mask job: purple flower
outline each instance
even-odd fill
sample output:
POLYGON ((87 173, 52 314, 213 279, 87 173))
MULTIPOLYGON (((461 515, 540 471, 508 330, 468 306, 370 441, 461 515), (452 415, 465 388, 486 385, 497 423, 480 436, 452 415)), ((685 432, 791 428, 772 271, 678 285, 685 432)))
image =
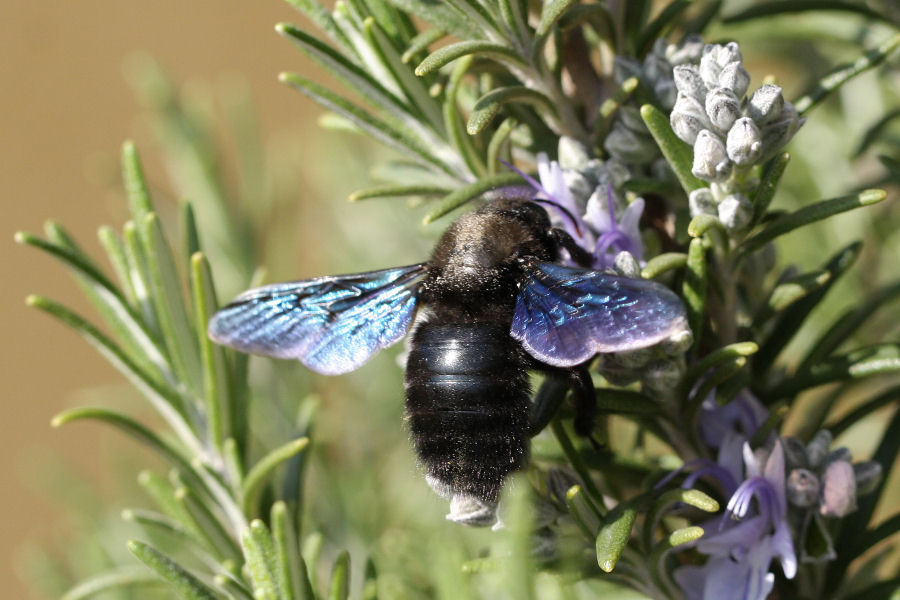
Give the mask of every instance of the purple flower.
POLYGON ((538 153, 537 158, 539 182, 511 165, 506 165, 522 176, 534 190, 532 199, 547 207, 553 224, 569 233, 578 244, 593 254, 593 267, 599 269, 611 267, 617 254, 625 250, 640 262, 643 257, 643 247, 638 224, 645 205, 643 198, 637 198, 626 207, 617 221, 614 194, 608 176, 592 189, 588 186, 586 193, 580 194, 573 193, 572 184, 567 178, 567 173, 585 184, 592 178, 575 171, 564 171, 557 161, 550 161, 545 153, 538 153))
MULTIPOLYGON (((740 439, 741 433, 720 437, 719 460, 715 467, 706 465, 692 475, 691 482, 700 474, 712 476, 730 496, 725 514, 704 524, 705 535, 694 545, 698 552, 710 556, 703 566, 683 566, 675 570, 674 577, 684 592, 687 600, 764 600, 774 587, 774 575, 770 570, 773 560, 778 559, 786 577, 793 578, 797 569, 797 559, 787 519, 787 502, 785 494, 785 457, 781 441, 776 439, 770 451, 764 448, 753 451, 745 440, 741 445, 742 465, 736 465, 732 454, 735 440, 740 439)), ((741 414, 736 410, 734 423, 741 423, 741 414)))

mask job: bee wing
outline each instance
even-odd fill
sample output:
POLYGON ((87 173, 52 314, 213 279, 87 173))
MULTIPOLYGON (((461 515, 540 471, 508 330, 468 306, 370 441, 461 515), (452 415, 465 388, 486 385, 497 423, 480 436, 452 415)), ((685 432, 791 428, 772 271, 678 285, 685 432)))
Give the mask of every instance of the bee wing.
POLYGON ((264 286, 243 293, 213 316, 208 327, 208 335, 216 342, 246 352, 280 358, 297 359, 313 371, 329 375, 345 373, 356 369, 378 351, 402 338, 411 323, 416 304, 416 287, 426 268, 425 263, 351 275, 332 276, 264 286))
POLYGON ((612 276, 594 270, 566 267, 551 263, 536 263, 528 267, 516 304, 510 335, 522 343, 527 352, 542 362, 555 366, 568 367, 583 363, 598 353, 619 352, 651 346, 687 327, 684 307, 680 299, 667 288, 653 281, 612 276))

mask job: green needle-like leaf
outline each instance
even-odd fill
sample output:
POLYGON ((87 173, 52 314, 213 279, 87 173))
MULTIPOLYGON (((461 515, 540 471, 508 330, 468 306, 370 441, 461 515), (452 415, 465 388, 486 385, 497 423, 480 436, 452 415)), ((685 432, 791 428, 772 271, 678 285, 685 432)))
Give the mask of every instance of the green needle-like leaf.
POLYGON ((39 296, 29 296, 26 302, 31 306, 38 308, 59 319, 74 329, 93 346, 115 367, 127 377, 132 384, 148 398, 155 409, 166 421, 182 441, 195 455, 202 455, 203 451, 191 429, 179 411, 180 401, 172 392, 159 384, 135 363, 117 346, 97 329, 73 312, 59 304, 39 296))
POLYGON ((820 289, 807 295, 779 315, 777 323, 769 337, 760 343, 760 349, 753 361, 753 372, 760 376, 770 368, 780 353, 801 327, 808 315, 820 302, 836 282, 854 263, 861 251, 861 243, 856 242, 847 246, 836 254, 824 265, 823 270, 829 273, 830 277, 820 289))
POLYGON ((491 176, 487 176, 472 184, 462 187, 445 197, 436 208, 429 212, 423 219, 423 223, 427 225, 479 196, 495 189, 516 184, 522 181, 521 177, 515 173, 503 173, 491 176))
POLYGON ((191 286, 195 324, 195 333, 200 349, 203 377, 203 387, 206 404, 206 414, 207 436, 214 446, 221 451, 224 439, 232 435, 233 414, 237 410, 230 383, 231 376, 223 348, 212 343, 207 334, 207 325, 212 315, 218 307, 209 264, 204 255, 198 252, 191 257, 191 286))
POLYGON ((676 586, 672 580, 665 563, 666 556, 673 550, 680 546, 700 539, 704 535, 704 531, 701 527, 693 526, 675 530, 654 547, 651 552, 648 561, 651 576, 659 589, 663 590, 668 597, 679 597, 676 586))
POLYGON ((454 67, 447 82, 443 107, 443 113, 445 124, 445 128, 456 151, 464 160, 470 172, 479 176, 484 175, 486 171, 486 167, 481 157, 474 147, 472 138, 463 130, 457 97, 464 77, 474 60, 473 56, 467 56, 458 61, 454 67))
POLYGON ((689 425, 691 431, 696 431, 696 425, 698 421, 703 403, 718 387, 738 374, 747 365, 747 358, 743 356, 736 356, 723 362, 705 378, 689 398, 683 412, 689 425))
POLYGON ((711 230, 717 229, 723 234, 727 235, 727 231, 722 223, 716 216, 705 214, 700 214, 692 218, 688 226, 687 231, 688 235, 693 238, 697 238, 701 237, 711 230))
POLYGON ((662 409, 658 402, 641 393, 627 390, 604 388, 600 388, 596 390, 597 404, 597 411, 601 413, 655 417, 660 415, 662 409))
POLYGON ((422 0, 389 0, 402 11, 413 15, 434 26, 445 29, 460 39, 474 39, 481 38, 482 34, 476 25, 465 18, 458 12, 445 3, 422 0))
POLYGON ((240 549, 235 541, 220 521, 212 512, 206 504, 201 500, 188 487, 182 487, 175 490, 175 500, 190 523, 194 531, 198 533, 213 555, 219 559, 239 561, 242 555, 240 549))
POLYGON ((283 462, 303 451, 309 445, 309 438, 303 437, 289 442, 270 452, 251 468, 244 480, 242 497, 245 511, 249 511, 251 502, 271 471, 283 462))
POLYGON ((131 539, 127 544, 129 551, 145 564, 156 572, 158 576, 172 585, 179 596, 187 600, 218 600, 219 596, 195 576, 182 567, 174 560, 148 544, 131 539))
POLYGON ((174 499, 174 487, 169 480, 155 472, 148 470, 144 470, 139 473, 137 480, 139 485, 151 499, 155 501, 158 507, 162 510, 171 518, 179 521, 183 516, 179 507, 174 499))
POLYGON ((580 485, 574 485, 566 491, 566 506, 570 515, 587 539, 595 539, 599 531, 599 523, 602 522, 602 517, 599 512, 586 496, 580 485), (587 511, 584 507, 588 507, 587 511))
POLYGON ((408 65, 403 62, 400 54, 382 28, 370 17, 364 21, 364 33, 371 49, 394 78, 422 119, 436 132, 441 133, 444 125, 439 105, 429 93, 425 81, 413 74, 408 65))
POLYGON ((319 3, 315 0, 285 0, 290 4, 303 13, 322 30, 334 41, 339 43, 345 50, 355 53, 355 49, 350 41, 336 24, 331 14, 319 3))
POLYGON ((796 373, 788 380, 771 389, 768 397, 772 399, 791 397, 803 390, 823 384, 846 379, 856 379, 900 371, 900 344, 887 343, 860 349, 841 356, 830 358, 811 366, 805 371, 796 373))
POLYGON ((41 249, 61 261, 73 271, 85 292, 106 321, 126 347, 129 359, 140 365, 160 386, 165 381, 171 382, 172 378, 167 359, 162 350, 118 289, 92 262, 79 252, 41 239, 30 234, 19 232, 15 237, 17 242, 41 249))
POLYGON ((759 327, 774 314, 783 311, 798 301, 812 293, 818 291, 830 281, 832 275, 827 271, 819 270, 793 277, 781 283, 775 287, 760 312, 754 319, 754 323, 759 327))
POLYGON ((359 107, 309 79, 296 74, 283 73, 279 76, 281 81, 291 86, 321 105, 345 118, 375 139, 390 147, 394 148, 416 160, 432 166, 454 178, 457 174, 452 167, 426 150, 421 141, 411 131, 405 131, 374 116, 359 107))
POLYGON ((103 422, 111 425, 151 448, 167 461, 183 472, 190 473, 194 470, 190 464, 190 460, 180 451, 164 440, 151 430, 129 417, 117 412, 106 409, 85 407, 72 409, 63 412, 53 418, 52 425, 58 427, 73 422, 83 420, 94 420, 103 422))
POLYGON ((687 310, 689 323, 694 336, 694 347, 698 347, 700 338, 702 334, 705 311, 707 280, 706 249, 704 240, 700 238, 693 238, 690 243, 687 256, 685 277, 682 290, 687 310))
POLYGON ((848 429, 875 411, 900 399, 900 386, 894 386, 870 399, 849 412, 837 421, 829 424, 825 426, 836 438, 848 429))
POLYGON ((160 531, 178 539, 183 543, 190 543, 194 541, 191 537, 192 533, 179 522, 162 514, 147 510, 135 509, 124 509, 121 514, 122 521, 139 524, 146 532, 160 531))
POLYGON ((467 132, 471 135, 475 135, 484 130, 491 121, 500 111, 504 104, 512 102, 543 106, 553 112, 553 105, 549 98, 541 93, 523 86, 508 86, 496 88, 485 94, 477 101, 470 115, 466 128, 467 132))
POLYGON ((160 584, 159 578, 142 567, 127 567, 123 566, 113 570, 101 573, 83 581, 71 589, 62 596, 61 600, 85 600, 119 588, 151 584, 160 584))
POLYGON ((153 211, 149 190, 137 150, 133 142, 127 141, 123 144, 121 160, 122 173, 126 194, 133 219, 137 222, 141 222, 146 214, 153 211))
POLYGON ((296 532, 285 503, 280 501, 272 505, 271 515, 272 533, 279 576, 285 600, 314 600, 315 596, 307 574, 307 570, 304 560, 300 554, 296 532))
POLYGON ((329 588, 327 596, 327 600, 347 600, 349 593, 350 563, 350 556, 348 552, 342 551, 338 556, 334 563, 332 570, 329 588))
POLYGON ((685 504, 709 513, 714 513, 718 511, 720 506, 716 500, 701 491, 692 489, 673 489, 663 494, 654 503, 645 518, 642 533, 644 547, 649 548, 653 546, 655 532, 664 513, 679 504, 685 504))
POLYGON ((677 137, 672 129, 667 116, 654 106, 646 104, 641 107, 641 115, 651 134, 671 167, 686 193, 708 185, 692 174, 693 155, 691 147, 677 137))
POLYGON ((590 500, 603 514, 606 510, 602 494, 594 482, 589 469, 575 448, 569 436, 560 421, 557 419, 551 422, 551 428, 556 439, 559 445, 572 467, 582 480, 584 489, 588 494, 590 500))
POLYGON ((413 185, 389 185, 365 189, 352 193, 349 197, 349 201, 354 202, 375 198, 396 197, 447 195, 451 190, 442 186, 422 184, 415 184, 413 185))
POLYGON ((631 532, 637 515, 637 506, 627 502, 619 505, 608 514, 597 536, 595 545, 596 549, 598 564, 603 571, 608 573, 612 572, 631 536, 631 532))
POLYGON ((641 276, 646 279, 653 279, 661 275, 670 271, 682 268, 687 264, 687 254, 681 253, 663 253, 650 259, 642 270, 641 276))
POLYGON ((742 244, 739 256, 745 256, 761 248, 766 244, 780 236, 788 233, 808 224, 857 208, 871 205, 881 201, 887 196, 884 190, 873 189, 837 198, 823 201, 802 208, 781 217, 769 224, 759 232, 751 236, 742 244))
MULTIPOLYGON (((900 33, 896 33, 878 47, 867 52, 861 57, 851 64, 839 67, 821 79, 812 91, 794 102, 794 106, 801 116, 825 99, 829 94, 854 77, 880 64, 895 50, 900 46, 900 33)), ((854 5, 860 8, 865 8, 859 5, 854 5)))
POLYGON ((842 0, 786 0, 777 2, 770 2, 754 5, 737 13, 722 17, 722 21, 727 24, 744 22, 750 20, 785 14, 792 14, 800 12, 815 12, 830 11, 854 13, 872 19, 890 21, 888 16, 859 3, 842 0))
POLYGON ((866 130, 853 156, 858 157, 871 147, 878 139, 884 135, 890 123, 900 117, 900 107, 887 113, 866 130))
POLYGON ((280 600, 280 588, 278 578, 278 570, 274 544, 266 525, 261 520, 253 520, 240 536, 246 560, 246 565, 253 583, 254 595, 255 600, 280 600))
POLYGON ((846 312, 813 344, 809 353, 800 365, 799 370, 805 370, 829 355, 849 338, 873 315, 883 306, 897 299, 900 294, 900 281, 867 294, 860 305, 846 312))
POLYGON ((151 294, 172 366, 180 381, 199 397, 202 383, 199 351, 192 319, 184 303, 183 290, 181 281, 174 258, 158 217, 153 213, 146 213, 141 224, 141 237, 148 261, 151 294))
POLYGON ((550 33, 551 29, 571 6, 577 4, 576 0, 550 0, 545 2, 542 8, 540 21, 535 31, 537 41, 536 46, 550 33))
POLYGON ((488 171, 491 175, 496 174, 501 165, 499 160, 502 151, 509 157, 510 155, 508 141, 517 124, 517 120, 511 117, 506 119, 500 124, 492 135, 488 144, 486 156, 486 162, 488 171))
POLYGON ((636 46, 638 56, 642 56, 650 52, 653 44, 657 39, 664 38, 667 31, 672 28, 676 20, 692 4, 694 0, 675 0, 666 5, 665 7, 654 20, 649 23, 640 33, 637 39, 636 46))
POLYGON ((331 74, 370 103, 388 112, 403 112, 410 113, 411 109, 405 102, 390 91, 367 71, 313 36, 290 24, 281 23, 276 26, 276 31, 286 37, 331 74))
POLYGON ((503 63, 509 63, 522 67, 527 66, 523 59, 514 51, 506 47, 491 42, 475 40, 467 40, 448 45, 437 50, 424 59, 415 69, 415 74, 420 77, 431 73, 460 58, 470 55, 474 55, 493 59, 503 63))
POLYGON ((427 51, 428 47, 442 38, 446 36, 446 31, 439 28, 429 28, 420 33, 410 41, 409 45, 401 56, 402 63, 409 63, 421 53, 427 51))
POLYGON ((755 354, 758 350, 758 345, 753 342, 738 342, 718 349, 706 355, 687 370, 683 378, 681 385, 684 393, 694 388, 699 378, 709 371, 728 361, 741 357, 747 357, 755 354))
POLYGON ((754 208, 753 226, 758 224, 764 217, 774 197, 779 182, 790 160, 790 155, 786 153, 782 153, 772 158, 766 163, 760 178, 760 182, 753 197, 752 201, 754 208))

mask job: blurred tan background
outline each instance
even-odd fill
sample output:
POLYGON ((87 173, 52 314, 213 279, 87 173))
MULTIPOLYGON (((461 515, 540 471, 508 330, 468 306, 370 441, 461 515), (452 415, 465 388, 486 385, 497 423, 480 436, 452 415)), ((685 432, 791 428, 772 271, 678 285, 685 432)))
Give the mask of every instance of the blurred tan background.
POLYGON ((107 186, 95 181, 96 162, 116 158, 123 139, 134 138, 147 161, 150 179, 163 178, 151 159, 155 149, 148 131, 136 119, 140 109, 122 71, 126 57, 144 51, 159 59, 176 81, 240 74, 248 80, 258 107, 264 134, 279 126, 303 131, 317 111, 311 103, 275 80, 280 70, 312 71, 301 55, 273 31, 275 22, 303 20, 282 0, 160 0, 152 3, 111 0, 47 0, 40 2, 5 0, 0 25, 0 54, 2 134, 0 176, 2 183, 2 338, 4 394, 0 440, 2 533, 0 537, 0 597, 28 597, 13 568, 28 544, 53 544, 62 538, 66 525, 38 484, 41 470, 61 455, 67 465, 98 477, 114 436, 89 423, 53 431, 49 425, 52 415, 83 401, 77 390, 101 386, 117 386, 123 379, 77 336, 24 304, 25 295, 36 292, 65 302, 84 314, 91 314, 68 274, 54 260, 13 242, 14 231, 22 229, 41 234, 44 221, 52 217, 65 225, 96 256, 96 227, 105 223, 119 227, 124 218, 123 205, 107 186))

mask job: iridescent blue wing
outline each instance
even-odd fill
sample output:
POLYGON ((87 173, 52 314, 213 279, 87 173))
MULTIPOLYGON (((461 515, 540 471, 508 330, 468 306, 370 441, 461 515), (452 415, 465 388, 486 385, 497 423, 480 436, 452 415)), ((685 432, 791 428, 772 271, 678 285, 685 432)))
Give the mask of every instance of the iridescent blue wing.
POLYGON ((536 263, 528 267, 516 305, 510 334, 522 343, 527 352, 542 362, 553 366, 568 367, 582 363, 599 353, 619 352, 647 347, 666 339, 676 332, 687 327, 684 307, 679 298, 667 288, 653 281, 612 276, 593 270, 566 267, 551 263, 536 263))
POLYGON ((323 374, 342 374, 356 369, 378 351, 402 338, 411 323, 416 304, 416 287, 426 268, 424 263, 409 266, 357 274, 324 277, 308 280, 269 285, 245 292, 215 314, 209 323, 208 334, 216 342, 246 352, 280 358, 297 359, 310 369, 323 374))

